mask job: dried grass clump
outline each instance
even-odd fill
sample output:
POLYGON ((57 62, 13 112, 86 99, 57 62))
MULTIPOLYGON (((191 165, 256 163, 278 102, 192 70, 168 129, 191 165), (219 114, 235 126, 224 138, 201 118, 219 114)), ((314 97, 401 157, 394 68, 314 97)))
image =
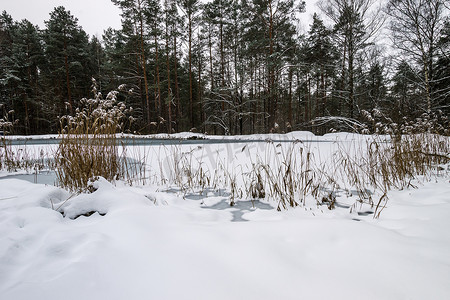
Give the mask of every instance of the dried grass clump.
POLYGON ((412 181, 420 176, 426 180, 439 173, 440 165, 450 162, 450 148, 449 137, 424 132, 419 134, 412 134, 383 136, 375 135, 364 144, 360 144, 350 151, 341 147, 337 152, 335 164, 342 167, 336 169, 340 175, 340 179, 348 189, 356 190, 359 197, 359 202, 365 202, 375 207, 375 216, 378 216, 388 199, 387 194, 389 190, 413 187, 412 181), (378 201, 371 198, 377 191, 382 195, 378 201))
MULTIPOLYGON (((4 168, 9 172, 16 172, 19 170, 26 170, 28 171, 36 169, 38 166, 40 169, 44 168, 43 164, 39 164, 40 161, 44 161, 44 158, 35 158, 36 155, 32 155, 27 149, 26 147, 20 146, 20 147, 12 145, 11 141, 4 139, 1 141, 2 145, 0 148, 0 169, 4 168)), ((47 162, 46 166, 49 165, 47 162)))
MULTIPOLYGON (((204 148, 200 146, 184 153, 179 146, 175 145, 176 146, 163 147, 167 158, 165 165, 167 172, 162 171, 164 168, 161 160, 159 161, 162 179, 161 177, 160 182, 162 184, 174 184, 185 194, 189 192, 203 194, 204 191, 209 188, 214 188, 218 185, 215 180, 216 176, 213 176, 211 171, 203 161, 203 154, 204 148)), ((216 174, 220 170, 224 170, 217 165, 215 170, 216 174)), ((221 177, 225 177, 224 172, 221 177)))
POLYGON ((0 137, 0 170, 4 169, 4 168, 8 170, 9 173, 11 171, 10 156, 11 150, 11 146, 10 142, 5 139, 4 137, 0 137))
POLYGON ((266 150, 269 156, 262 161, 259 157, 256 164, 253 164, 253 170, 249 174, 249 180, 245 179, 244 180, 250 193, 246 197, 253 197, 255 189, 261 195, 274 199, 278 202, 278 210, 285 209, 289 207, 295 207, 304 202, 307 194, 317 196, 318 188, 319 184, 318 181, 320 177, 314 168, 315 168, 314 156, 310 149, 304 145, 294 142, 285 149, 281 144, 273 144, 273 142, 268 142, 266 150))
POLYGON ((118 91, 110 92, 104 100, 97 90, 95 80, 93 80, 93 87, 94 99, 81 99, 81 108, 76 110, 75 116, 64 116, 60 119, 61 129, 61 141, 55 155, 55 159, 57 168, 57 178, 61 186, 72 191, 82 191, 86 189, 90 179, 99 176, 103 177, 109 181, 123 178, 127 171, 125 158, 119 154, 119 143, 115 134, 122 131, 126 121, 128 120, 126 116, 129 111, 122 102, 117 102, 117 97, 118 91))
POLYGON ((310 145, 297 142, 276 144, 270 141, 266 143, 263 157, 259 156, 258 152, 250 151, 248 145, 235 152, 250 158, 249 163, 235 165, 223 162, 220 153, 209 152, 210 160, 216 163, 209 166, 203 162, 202 147, 183 153, 179 147, 169 148, 170 158, 164 184, 175 185, 185 192, 202 192, 206 189, 223 189, 229 191, 231 206, 240 198, 253 200, 265 198, 277 202, 279 210, 306 204, 307 199, 315 199, 317 205, 326 205, 330 210, 336 208, 336 195, 342 192, 356 196, 355 207, 357 203, 365 203, 374 207, 374 216, 378 217, 388 201, 388 190, 412 187, 411 180, 420 178, 427 180, 436 174, 440 164, 447 164, 450 160, 450 146, 448 137, 426 133, 421 134, 397 136, 375 135, 366 138, 366 143, 359 141, 351 141, 335 142, 336 147, 329 158, 324 160, 320 156, 320 151, 313 151, 310 145))
MULTIPOLYGON (((12 127, 13 124, 7 120, 7 116, 3 116, 0 120, 0 170, 7 167, 8 163, 9 154, 11 146, 4 136, 8 129, 12 127)), ((0 104, 0 108, 3 108, 4 104, 0 104)))
MULTIPOLYGON (((4 113, 3 117, 0 120, 0 170, 4 168, 9 172, 17 171, 18 169, 25 168, 29 168, 28 163, 22 149, 13 149, 11 142, 4 136, 11 132, 18 121, 13 122, 9 120, 9 116, 14 116, 14 111, 12 110, 7 113, 4 113)), ((4 104, 0 104, 0 109, 4 109, 4 104)))

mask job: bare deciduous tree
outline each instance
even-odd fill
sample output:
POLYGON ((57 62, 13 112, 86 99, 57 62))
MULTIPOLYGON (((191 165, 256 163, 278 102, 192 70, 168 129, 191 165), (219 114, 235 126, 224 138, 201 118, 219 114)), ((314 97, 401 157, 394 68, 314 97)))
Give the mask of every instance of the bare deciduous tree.
POLYGON ((354 112, 357 105, 355 98, 355 87, 354 81, 356 65, 355 65, 357 56, 364 48, 373 43, 375 37, 384 23, 385 18, 382 13, 381 7, 374 7, 378 1, 374 0, 319 0, 318 5, 322 12, 333 22, 336 42, 342 52, 342 81, 346 84, 343 88, 345 94, 345 98, 349 106, 349 114, 350 118, 354 118, 354 112))
POLYGON ((433 65, 438 50, 437 45, 446 20, 448 20, 448 7, 446 8, 445 0, 390 0, 386 9, 387 13, 391 18, 390 24, 390 28, 392 32, 391 38, 394 46, 400 50, 406 58, 415 61, 419 66, 421 70, 421 85, 426 97, 426 109, 427 113, 431 112, 433 104, 433 92, 432 88, 433 82, 433 65))

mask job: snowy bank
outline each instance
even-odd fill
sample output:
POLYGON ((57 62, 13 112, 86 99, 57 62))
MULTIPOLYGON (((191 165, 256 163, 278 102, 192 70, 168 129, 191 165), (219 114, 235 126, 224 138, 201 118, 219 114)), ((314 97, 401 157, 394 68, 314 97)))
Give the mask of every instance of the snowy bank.
POLYGON ((181 195, 150 187, 129 187, 120 183, 115 186, 103 181, 97 182, 95 193, 78 195, 64 202, 70 195, 60 188, 34 184, 19 180, 5 179, 0 181, 0 299, 7 299, 169 299, 448 299, 450 295, 450 235, 448 231, 450 224, 450 186, 447 178, 425 183, 418 189, 392 192, 388 206, 380 220, 373 219, 371 215, 351 214, 344 208, 332 211, 309 208, 300 208, 278 212, 268 203, 256 203, 254 208, 243 201, 232 207, 220 205, 227 195, 213 194, 203 198, 182 199, 181 195), (233 216, 238 212, 242 216, 237 222, 233 216), (96 212, 88 217, 82 215, 89 212, 96 212))

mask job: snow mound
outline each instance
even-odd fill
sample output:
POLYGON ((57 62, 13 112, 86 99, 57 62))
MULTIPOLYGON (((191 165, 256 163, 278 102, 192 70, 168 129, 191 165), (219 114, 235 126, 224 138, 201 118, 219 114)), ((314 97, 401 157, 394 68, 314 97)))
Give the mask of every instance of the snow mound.
POLYGON ((152 186, 129 187, 119 182, 115 186, 100 177, 93 185, 93 193, 72 196, 59 188, 10 179, 0 180, 0 299, 11 299, 144 299, 301 299, 448 299, 450 295, 450 235, 448 231, 450 224, 450 186, 447 179, 439 178, 434 182, 426 182, 418 189, 392 192, 387 207, 378 221, 369 214, 349 214, 348 209, 340 208, 330 211, 322 207, 300 207, 278 213, 271 203, 240 201, 233 208, 227 205, 227 195, 209 191, 202 197, 187 195, 175 190, 160 190, 152 186), (57 204, 62 205, 59 211, 54 208, 57 204), (83 214, 95 212, 88 217, 83 214))

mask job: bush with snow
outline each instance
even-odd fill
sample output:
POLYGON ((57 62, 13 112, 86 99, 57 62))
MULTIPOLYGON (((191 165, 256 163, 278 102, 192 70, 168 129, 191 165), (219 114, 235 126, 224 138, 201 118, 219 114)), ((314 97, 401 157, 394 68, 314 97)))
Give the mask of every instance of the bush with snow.
POLYGON ((80 100, 80 107, 76 111, 75 116, 64 116, 60 118, 62 140, 55 155, 57 170, 57 175, 60 185, 72 191, 82 191, 86 189, 90 179, 96 176, 101 176, 110 181, 123 177, 122 166, 123 168, 122 158, 119 154, 119 147, 116 135, 118 132, 122 132, 128 123, 133 121, 132 117, 126 117, 131 113, 132 109, 126 108, 125 104, 117 101, 118 91, 112 91, 104 99, 98 91, 96 82, 93 78, 93 90, 94 98, 80 100))

